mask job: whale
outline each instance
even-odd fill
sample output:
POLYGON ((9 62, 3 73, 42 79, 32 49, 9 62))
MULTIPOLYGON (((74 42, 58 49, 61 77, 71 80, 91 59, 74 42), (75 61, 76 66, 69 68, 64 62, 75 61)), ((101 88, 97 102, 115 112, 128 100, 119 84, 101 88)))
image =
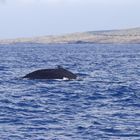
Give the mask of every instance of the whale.
POLYGON ((32 79, 60 79, 69 80, 76 79, 77 77, 77 75, 60 66, 56 67, 58 68, 50 69, 40 69, 32 72, 24 76, 23 78, 32 79))

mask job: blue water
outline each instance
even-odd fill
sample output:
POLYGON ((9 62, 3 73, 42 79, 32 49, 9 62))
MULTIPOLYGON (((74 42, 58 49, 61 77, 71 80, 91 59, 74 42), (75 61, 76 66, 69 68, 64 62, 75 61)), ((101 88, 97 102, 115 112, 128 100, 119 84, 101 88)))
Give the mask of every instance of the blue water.
POLYGON ((87 44, 51 45, 29 44, 17 44, 13 45, 0 45, 0 140, 73 140, 113 140, 139 140, 140 138, 140 45, 111 45, 87 44), (55 68, 56 65, 62 65, 62 66, 78 75, 78 80, 67 81, 61 80, 32 80, 22 79, 21 77, 28 73, 41 68, 55 68))

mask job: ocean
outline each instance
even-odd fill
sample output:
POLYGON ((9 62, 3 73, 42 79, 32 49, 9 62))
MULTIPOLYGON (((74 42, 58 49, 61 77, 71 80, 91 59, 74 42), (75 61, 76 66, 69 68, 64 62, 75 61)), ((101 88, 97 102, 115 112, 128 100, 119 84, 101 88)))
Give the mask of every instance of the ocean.
POLYGON ((140 138, 140 44, 126 44, 122 45, 106 44, 56 44, 54 45, 44 44, 18 43, 20 44, 0 45, 0 140, 139 140, 140 138), (62 80, 35 80, 21 79, 24 75, 35 70, 47 68, 54 68, 60 65, 78 75, 78 80, 72 80, 68 81, 62 80))

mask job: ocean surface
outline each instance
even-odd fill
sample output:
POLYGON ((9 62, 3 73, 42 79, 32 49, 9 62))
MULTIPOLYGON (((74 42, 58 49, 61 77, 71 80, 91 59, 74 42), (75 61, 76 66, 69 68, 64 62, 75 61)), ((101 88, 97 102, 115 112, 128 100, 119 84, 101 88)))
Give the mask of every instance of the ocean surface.
POLYGON ((11 45, 0 45, 0 140, 140 140, 140 44, 126 45, 92 44, 79 44, 57 45, 23 44, 15 44, 11 45), (45 68, 55 68, 58 64, 78 75, 78 79, 69 81, 61 80, 34 80, 22 79, 21 77, 35 70, 45 68))

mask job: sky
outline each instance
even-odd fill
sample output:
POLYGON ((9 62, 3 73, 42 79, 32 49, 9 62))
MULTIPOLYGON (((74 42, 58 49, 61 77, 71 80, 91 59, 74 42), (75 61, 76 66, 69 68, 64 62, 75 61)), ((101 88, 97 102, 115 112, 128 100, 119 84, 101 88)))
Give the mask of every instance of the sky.
POLYGON ((101 30, 120 29, 138 27, 140 27, 140 15, 139 17, 140 9, 140 0, 0 0, 0 39, 14 38, 23 37, 29 37, 49 35, 58 35, 70 33, 101 30))

